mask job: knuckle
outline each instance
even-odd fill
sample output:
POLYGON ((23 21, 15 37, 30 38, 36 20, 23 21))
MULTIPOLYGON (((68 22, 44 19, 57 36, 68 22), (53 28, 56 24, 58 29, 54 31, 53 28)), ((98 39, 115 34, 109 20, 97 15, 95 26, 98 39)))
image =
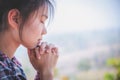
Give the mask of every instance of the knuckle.
POLYGON ((54 48, 55 46, 55 45, 50 43, 49 45, 50 49, 54 48))

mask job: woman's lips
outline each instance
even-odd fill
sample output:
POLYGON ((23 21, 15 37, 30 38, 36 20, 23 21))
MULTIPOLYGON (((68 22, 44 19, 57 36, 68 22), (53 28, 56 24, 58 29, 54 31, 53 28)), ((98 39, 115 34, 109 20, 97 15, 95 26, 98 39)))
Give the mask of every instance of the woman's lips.
POLYGON ((42 39, 38 39, 38 41, 37 45, 39 45, 40 44, 42 39))

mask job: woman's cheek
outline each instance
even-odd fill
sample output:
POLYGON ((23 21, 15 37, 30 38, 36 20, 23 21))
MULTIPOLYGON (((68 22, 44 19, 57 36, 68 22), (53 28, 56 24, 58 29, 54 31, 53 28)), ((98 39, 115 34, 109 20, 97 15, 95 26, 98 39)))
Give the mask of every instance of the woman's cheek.
POLYGON ((22 36, 22 45, 23 45, 28 48, 32 48, 36 46, 37 40, 35 40, 35 37, 32 33, 31 35, 31 31, 28 35, 28 33, 24 33, 22 36))

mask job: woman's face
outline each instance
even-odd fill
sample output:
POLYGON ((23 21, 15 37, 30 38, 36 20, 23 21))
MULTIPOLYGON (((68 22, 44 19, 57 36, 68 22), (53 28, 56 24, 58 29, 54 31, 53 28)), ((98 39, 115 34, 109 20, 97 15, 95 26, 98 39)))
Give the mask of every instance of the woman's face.
POLYGON ((23 27, 22 36, 22 40, 21 44, 26 47, 30 49, 32 49, 36 47, 40 42, 42 40, 42 36, 47 33, 45 26, 45 24, 44 24, 47 18, 48 14, 48 7, 47 6, 40 8, 40 10, 39 11, 36 16, 36 13, 35 15, 31 15, 30 17, 23 27))

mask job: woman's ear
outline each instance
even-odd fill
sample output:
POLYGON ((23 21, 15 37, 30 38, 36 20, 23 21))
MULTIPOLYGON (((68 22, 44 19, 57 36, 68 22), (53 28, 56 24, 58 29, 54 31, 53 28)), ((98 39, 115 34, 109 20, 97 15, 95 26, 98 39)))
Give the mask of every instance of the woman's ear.
POLYGON ((8 24, 9 24, 11 28, 18 28, 19 27, 21 22, 20 23, 21 19, 19 10, 15 9, 11 9, 8 14, 8 24))

